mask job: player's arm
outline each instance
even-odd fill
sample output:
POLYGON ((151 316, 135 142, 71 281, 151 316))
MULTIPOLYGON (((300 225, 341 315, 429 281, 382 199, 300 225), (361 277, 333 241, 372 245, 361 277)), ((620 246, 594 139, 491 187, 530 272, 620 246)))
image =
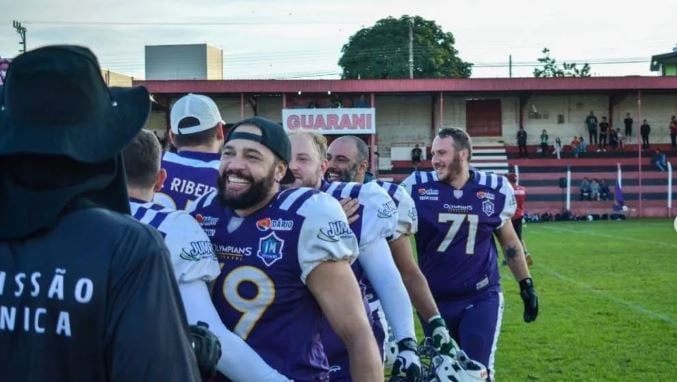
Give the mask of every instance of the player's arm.
POLYGON ((522 244, 515 231, 511 223, 507 223, 502 225, 496 232, 496 235, 503 250, 504 256, 509 267, 516 280, 520 281, 531 276, 528 269, 522 244))
POLYGON ((520 295, 524 304, 524 321, 528 323, 534 321, 537 317, 539 309, 538 298, 535 292, 534 285, 526 261, 521 242, 513 228, 512 224, 504 224, 497 230, 496 235, 503 249, 505 258, 509 267, 515 278, 519 282, 520 290, 520 295))
POLYGON ((357 282, 348 261, 325 261, 316 266, 310 273, 306 280, 307 286, 316 299, 332 328, 343 341, 348 351, 351 368, 351 376, 353 381, 376 381, 383 380, 383 370, 378 349, 366 314, 357 282))
POLYGON ((350 229, 345 215, 338 201, 326 194, 317 193, 302 205, 296 213, 306 218, 300 229, 299 244, 297 251, 302 272, 301 278, 315 298, 332 328, 345 344, 349 354, 352 381, 383 381, 383 370, 379 352, 367 316, 359 288, 350 264, 359 251, 356 237, 350 229))
POLYGON ((409 235, 402 235, 388 243, 393 256, 394 261, 401 276, 409 296, 414 307, 426 322, 431 318, 440 314, 429 287, 427 281, 421 271, 414 258, 409 235))
POLYGON ((399 341, 405 338, 415 339, 415 332, 412 306, 401 276, 395 264, 385 239, 377 239, 360 248, 359 261, 381 302, 386 318, 393 330, 395 340, 399 341))
POLYGON ((178 284, 189 324, 194 324, 200 321, 207 323, 210 329, 219 339, 222 349, 222 354, 217 364, 217 370, 234 382, 280 382, 289 380, 272 368, 243 340, 225 327, 212 303, 207 283, 200 280, 195 280, 178 284))

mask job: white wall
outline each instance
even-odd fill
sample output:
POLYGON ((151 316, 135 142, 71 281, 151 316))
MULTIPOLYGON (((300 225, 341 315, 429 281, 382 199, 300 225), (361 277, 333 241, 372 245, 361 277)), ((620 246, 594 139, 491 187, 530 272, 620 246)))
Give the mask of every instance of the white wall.
POLYGON ((377 96, 375 101, 378 150, 382 157, 390 157, 390 147, 395 143, 411 143, 412 148, 415 142, 427 145, 431 144, 431 111, 433 99, 432 95, 412 95, 408 96, 377 96))

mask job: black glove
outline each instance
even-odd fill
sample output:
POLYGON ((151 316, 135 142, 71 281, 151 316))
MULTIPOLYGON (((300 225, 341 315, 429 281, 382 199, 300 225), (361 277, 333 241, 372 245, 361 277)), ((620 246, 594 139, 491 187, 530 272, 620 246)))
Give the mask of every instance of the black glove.
POLYGON ((209 325, 198 320, 198 324, 190 326, 191 338, 191 342, 201 375, 203 381, 208 381, 216 374, 216 365, 222 354, 221 345, 218 339, 209 329, 209 325))
POLYGON ((520 295, 523 301, 524 305, 524 321, 528 323, 536 320, 538 313, 539 308, 538 301, 538 297, 536 294, 533 284, 533 280, 529 277, 524 279, 519 282, 520 288, 520 295))

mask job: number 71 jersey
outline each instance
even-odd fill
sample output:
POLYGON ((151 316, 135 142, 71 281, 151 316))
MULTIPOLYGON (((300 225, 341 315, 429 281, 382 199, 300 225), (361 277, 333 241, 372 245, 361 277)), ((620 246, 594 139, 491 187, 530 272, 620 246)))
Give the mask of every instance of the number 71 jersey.
POLYGON ((515 211, 515 199, 512 188, 504 177, 494 174, 470 169, 470 178, 462 188, 457 189, 446 183, 438 181, 435 172, 414 172, 402 184, 412 197, 417 209, 419 221, 419 229, 415 236, 420 269, 424 273, 435 299, 458 299, 485 292, 490 289, 500 289, 497 261, 497 250, 493 237, 494 232, 508 222, 515 211))

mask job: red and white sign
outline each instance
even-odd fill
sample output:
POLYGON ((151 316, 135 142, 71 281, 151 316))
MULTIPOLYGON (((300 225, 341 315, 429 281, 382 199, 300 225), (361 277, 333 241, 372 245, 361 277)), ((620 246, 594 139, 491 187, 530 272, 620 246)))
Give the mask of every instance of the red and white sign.
POLYGON ((375 108, 318 108, 314 109, 282 109, 283 125, 287 132, 304 131, 313 131, 322 134, 375 134, 375 108))

